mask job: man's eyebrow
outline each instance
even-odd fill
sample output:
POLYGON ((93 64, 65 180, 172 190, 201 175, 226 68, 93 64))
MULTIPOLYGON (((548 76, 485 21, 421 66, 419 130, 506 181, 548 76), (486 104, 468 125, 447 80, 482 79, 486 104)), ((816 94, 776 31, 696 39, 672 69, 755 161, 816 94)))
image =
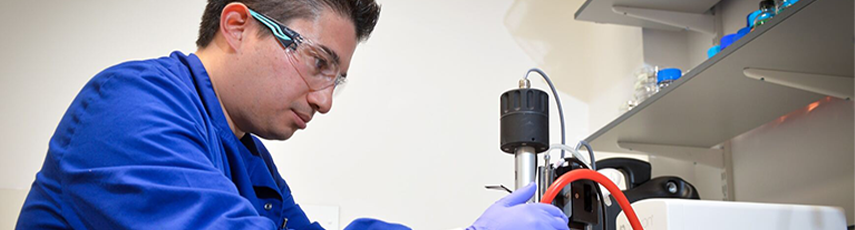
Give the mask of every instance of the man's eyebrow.
POLYGON ((337 65, 338 64, 340 63, 340 58, 338 54, 334 51, 326 46, 322 45, 319 45, 324 51, 332 55, 332 57, 337 65))
MULTIPOLYGON (((324 45, 319 45, 324 51, 330 54, 334 60, 336 64, 339 64, 340 62, 340 58, 338 54, 336 52, 324 45)), ((340 75, 345 78, 347 77, 347 73, 340 75)))

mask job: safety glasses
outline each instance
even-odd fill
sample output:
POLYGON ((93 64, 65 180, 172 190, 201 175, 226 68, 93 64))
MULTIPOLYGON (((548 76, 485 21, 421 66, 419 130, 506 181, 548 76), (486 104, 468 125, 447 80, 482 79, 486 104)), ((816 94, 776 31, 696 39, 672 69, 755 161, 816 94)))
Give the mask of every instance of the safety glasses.
POLYGON ((251 16, 268 28, 283 47, 288 55, 294 59, 289 59, 291 63, 298 71, 301 76, 306 82, 310 89, 316 91, 325 89, 329 87, 338 87, 346 82, 346 77, 340 74, 339 59, 332 51, 327 48, 317 45, 310 40, 304 38, 298 33, 267 16, 250 9, 251 16))

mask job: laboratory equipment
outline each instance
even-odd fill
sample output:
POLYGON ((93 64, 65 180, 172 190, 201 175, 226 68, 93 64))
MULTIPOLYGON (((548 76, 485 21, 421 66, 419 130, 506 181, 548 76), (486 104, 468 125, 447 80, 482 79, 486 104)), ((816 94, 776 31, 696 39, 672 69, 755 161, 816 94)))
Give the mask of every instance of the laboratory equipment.
MULTIPOLYGON (((630 203, 634 203, 639 200, 659 198, 701 199, 696 188, 688 182, 681 178, 673 176, 662 176, 651 179, 652 168, 649 162, 628 158, 609 158, 597 162, 600 170, 609 168, 616 169, 621 172, 626 181, 624 193, 630 203)), ((621 211, 617 205, 605 206, 605 222, 614 223, 618 215, 621 211)), ((593 229, 616 230, 618 225, 611 224, 603 226, 594 226, 593 229)), ((615 198, 607 195, 606 202, 611 203, 616 202, 615 198)))
MULTIPOLYGON (((677 199, 648 199, 633 203, 632 206, 641 220, 642 226, 648 229, 665 230, 770 230, 793 229, 829 230, 839 230, 846 229, 846 220, 843 210, 837 207, 779 204, 721 201, 677 199)), ((629 229, 625 212, 617 216, 617 229, 629 229)))
POLYGON ((549 116, 548 103, 549 97, 546 92, 530 88, 530 83, 528 79, 522 79, 519 83, 519 88, 507 91, 500 96, 500 148, 503 152, 514 154, 515 158, 515 189, 521 188, 535 181, 536 175, 537 153, 546 151, 549 146, 549 116))
MULTIPOLYGON (((549 204, 552 203, 554 198, 568 185, 579 181, 580 180, 590 180, 598 183, 606 188, 615 198, 615 199, 625 214, 625 218, 629 223, 631 229, 638 230, 642 230, 643 227, 627 198, 619 188, 609 179, 603 175, 595 171, 588 169, 576 169, 570 171, 559 177, 556 180, 549 188, 543 196, 541 203, 549 204)), ((580 191, 573 191, 573 200, 585 199, 585 194, 580 191)), ((577 202, 572 205, 585 205, 577 202)), ((572 227, 572 215, 571 218, 571 229, 577 229, 572 227)), ((620 229, 626 229, 625 225, 620 229)), ((585 229, 589 229, 587 226, 585 229)))
MULTIPOLYGON (((515 154, 515 189, 530 188, 525 186, 538 179, 538 191, 535 197, 539 202, 554 205, 563 210, 569 219, 568 225, 569 229, 587 229, 598 224, 606 215, 604 206, 600 206, 603 199, 601 190, 594 182, 604 185, 615 197, 617 203, 628 212, 632 214, 632 209, 623 193, 607 178, 595 171, 596 165, 592 148, 586 142, 580 142, 574 149, 563 144, 565 139, 563 109, 554 86, 546 74, 538 69, 530 69, 519 83, 518 88, 504 92, 500 97, 500 148, 503 152, 515 154), (550 86, 557 105, 561 123, 562 144, 557 144, 550 148, 549 143, 549 128, 548 103, 549 97, 545 92, 532 88, 527 75, 533 72, 539 73, 550 86), (561 150, 561 161, 553 164, 548 153, 544 155, 543 165, 538 166, 536 154, 549 150, 561 150), (583 146, 588 149, 590 163, 586 163, 578 150, 583 146), (565 151, 570 151, 573 155, 565 158, 565 151), (575 180, 587 179, 593 181, 577 181, 575 180), (553 202, 560 193, 561 197, 553 202)), ((630 220, 633 224, 633 229, 642 229, 634 215, 630 215, 630 220)), ((488 186, 488 188, 497 188, 497 186, 488 186)))
MULTIPOLYGON (((592 181, 578 181, 563 187, 555 198, 553 202, 556 206, 561 207, 565 214, 571 217, 570 225, 571 229, 583 229, 587 225, 596 225, 600 224, 600 214, 603 213, 596 194, 595 189, 599 186, 592 181), (579 195, 577 199, 576 194, 579 195)), ((567 158, 565 164, 559 166, 554 169, 554 175, 563 175, 571 171, 581 169, 587 169, 586 164, 578 158, 567 158)))
POLYGON ((659 70, 657 74, 658 84, 659 89, 661 90, 667 87, 674 81, 675 81, 681 77, 681 73, 680 69, 674 68, 667 68, 665 69, 659 70))
POLYGON ((776 9, 774 0, 764 0, 760 2, 760 8, 761 12, 754 20, 753 24, 755 28, 758 26, 763 24, 770 20, 776 15, 776 9))
MULTIPOLYGON (((539 192, 536 197, 540 200, 541 196, 547 192, 546 186, 555 178, 562 174, 576 169, 591 168, 588 164, 577 160, 580 155, 576 149, 582 147, 572 148, 564 145, 565 136, 563 114, 563 109, 554 86, 545 73, 538 69, 530 69, 520 83, 518 89, 510 90, 501 95, 501 150, 507 153, 514 153, 516 157, 516 180, 517 186, 524 185, 533 180, 534 174, 539 174, 538 179, 540 179, 539 192), (554 148, 546 148, 549 139, 548 132, 548 97, 545 92, 530 88, 530 81, 528 81, 528 74, 533 72, 539 73, 549 85, 555 98, 561 122, 562 143, 554 148), (535 155, 548 149, 561 150, 561 160, 567 162, 574 162, 578 164, 558 164, 554 166, 549 162, 550 156, 545 153, 543 165, 534 170, 537 161, 535 155), (564 153, 569 150, 573 153, 573 157, 565 158, 564 153)), ((580 194, 572 199, 562 200, 554 204, 564 210, 570 220, 568 226, 572 229, 581 229, 588 225, 597 224, 600 209, 586 208, 598 205, 598 187, 591 182, 578 182, 567 186, 567 190, 563 189, 565 195, 573 193, 580 194), (573 188, 588 188, 583 190, 573 188)))

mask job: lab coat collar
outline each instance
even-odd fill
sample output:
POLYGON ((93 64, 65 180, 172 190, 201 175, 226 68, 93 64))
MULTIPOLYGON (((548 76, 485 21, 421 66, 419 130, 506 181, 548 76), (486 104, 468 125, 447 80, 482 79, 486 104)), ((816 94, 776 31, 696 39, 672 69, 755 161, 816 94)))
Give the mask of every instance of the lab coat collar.
POLYGON ((249 172, 251 180, 253 185, 267 187, 274 191, 281 201, 282 195, 276 180, 267 169, 273 164, 267 164, 261 155, 260 151, 266 151, 258 140, 249 133, 243 137, 243 141, 235 136, 233 132, 229 126, 208 74, 200 59, 194 54, 184 55, 176 51, 170 56, 176 56, 189 68, 194 80, 200 97, 205 107, 209 116, 217 129, 220 137, 225 143, 227 151, 232 151, 238 155, 249 172))

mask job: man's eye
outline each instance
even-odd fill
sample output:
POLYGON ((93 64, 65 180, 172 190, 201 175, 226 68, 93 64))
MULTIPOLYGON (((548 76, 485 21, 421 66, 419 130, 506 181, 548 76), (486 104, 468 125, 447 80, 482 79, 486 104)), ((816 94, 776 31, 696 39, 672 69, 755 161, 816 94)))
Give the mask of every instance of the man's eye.
POLYGON ((315 59, 315 68, 320 72, 322 72, 327 69, 329 64, 327 60, 316 56, 315 59))

